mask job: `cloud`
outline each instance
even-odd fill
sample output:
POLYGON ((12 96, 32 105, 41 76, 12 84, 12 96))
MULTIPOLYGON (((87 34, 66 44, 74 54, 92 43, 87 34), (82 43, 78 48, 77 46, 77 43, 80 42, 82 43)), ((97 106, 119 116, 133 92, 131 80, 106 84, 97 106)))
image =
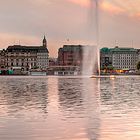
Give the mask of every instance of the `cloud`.
MULTIPOLYGON (((98 0, 99 3, 100 1, 100 7, 102 10, 107 12, 111 14, 125 14, 131 17, 132 16, 138 16, 140 12, 139 5, 140 7, 140 1, 138 0, 133 1, 131 0, 124 0, 122 3, 122 0, 98 0)), ((70 2, 71 2, 80 6, 87 7, 87 8, 90 7, 90 1, 92 0, 66 0, 70 2)))
MULTIPOLYGON (((67 43, 66 40, 67 38, 71 39, 69 43, 81 44, 79 43, 86 44, 95 42, 94 32, 95 26, 94 21, 90 27, 89 24, 89 20, 95 21, 95 17, 93 13, 89 16, 90 9, 89 8, 90 1, 86 0, 26 0, 22 1, 16 0, 2 0, 0 6, 0 20, 1 18, 0 27, 0 48, 5 48, 9 45, 11 45, 21 40, 22 45, 41 45, 42 37, 45 33, 47 36, 48 42, 51 54, 49 55, 53 55, 57 54, 57 49, 63 45, 67 43)), ((113 44, 114 40, 121 40, 121 42, 130 42, 133 38, 136 46, 140 46, 139 36, 140 36, 139 22, 140 16, 140 10, 139 8, 140 4, 139 0, 135 0, 135 3, 131 0, 114 0, 102 0, 100 7, 100 33, 102 46, 106 45, 113 44)), ((93 12, 95 12, 93 6, 93 12)))
POLYGON ((68 1, 73 3, 76 4, 81 5, 79 6, 84 6, 85 8, 85 6, 88 7, 89 7, 90 1, 88 0, 68 0, 68 1))
POLYGON ((120 7, 119 7, 108 2, 103 2, 101 6, 102 9, 110 13, 111 14, 120 14, 125 12, 125 10, 120 7))

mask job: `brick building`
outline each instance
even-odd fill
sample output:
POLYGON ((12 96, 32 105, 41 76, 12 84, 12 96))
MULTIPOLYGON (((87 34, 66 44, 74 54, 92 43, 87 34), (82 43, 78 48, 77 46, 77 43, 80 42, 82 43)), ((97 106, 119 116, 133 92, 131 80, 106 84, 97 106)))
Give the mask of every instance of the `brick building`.
POLYGON ((81 45, 64 45, 62 49, 61 47, 58 52, 58 65, 63 66, 77 66, 81 67, 82 66, 82 62, 83 56, 82 57, 83 51, 83 46, 81 45))

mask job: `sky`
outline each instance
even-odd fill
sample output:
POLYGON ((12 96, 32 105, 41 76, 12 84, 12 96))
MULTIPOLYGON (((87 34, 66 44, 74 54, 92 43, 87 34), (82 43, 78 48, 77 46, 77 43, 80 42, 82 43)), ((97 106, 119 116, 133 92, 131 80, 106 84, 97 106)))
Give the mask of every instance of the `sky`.
POLYGON ((48 48, 50 52, 50 57, 56 57, 57 55, 58 48, 62 47, 65 44, 73 44, 94 45, 97 39, 97 29, 96 31, 97 24, 96 20, 98 19, 99 34, 99 47, 113 47, 117 45, 121 47, 131 47, 140 48, 140 8, 140 0, 96 0, 99 2, 98 13, 98 18, 95 16, 98 12, 95 12, 96 8, 94 5, 94 0, 23 0, 0 0, 0 48, 6 48, 10 45, 18 44, 25 45, 42 45, 42 39, 45 33, 48 43, 48 48))

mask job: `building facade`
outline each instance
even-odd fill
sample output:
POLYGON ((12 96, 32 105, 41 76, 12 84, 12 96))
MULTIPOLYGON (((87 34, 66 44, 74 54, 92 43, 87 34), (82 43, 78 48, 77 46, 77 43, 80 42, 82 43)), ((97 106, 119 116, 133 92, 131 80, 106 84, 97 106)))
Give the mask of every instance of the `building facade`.
POLYGON ((45 35, 43 41, 43 46, 39 47, 37 53, 37 67, 39 67, 39 69, 44 69, 48 68, 49 64, 49 53, 47 47, 47 41, 45 37, 45 35))
POLYGON ((107 66, 111 66, 115 69, 120 69, 124 70, 125 69, 132 70, 136 70, 136 66, 139 60, 139 54, 137 49, 131 48, 121 48, 117 46, 114 48, 102 48, 100 52, 101 56, 100 61, 101 59, 100 63, 101 61, 101 67, 107 66))
POLYGON ((48 68, 49 62, 49 52, 47 48, 47 42, 45 37, 44 35, 43 44, 42 46, 25 46, 17 45, 9 46, 5 51, 5 56, 4 54, 5 60, 5 68, 8 69, 21 68, 22 70, 37 69, 37 68, 41 70, 46 70, 48 68))
POLYGON ((82 65, 83 54, 82 56, 83 52, 83 46, 81 45, 64 45, 62 49, 61 47, 58 52, 58 65, 65 66, 77 66, 81 67, 82 65))
POLYGON ((100 61, 101 69, 105 69, 103 68, 107 67, 114 65, 111 63, 113 62, 112 59, 112 53, 109 48, 102 48, 100 51, 100 61))
POLYGON ((58 66, 58 59, 56 58, 49 58, 49 67, 52 66, 58 66))
POLYGON ((136 66, 138 61, 138 51, 136 49, 132 48, 121 48, 117 47, 111 50, 113 55, 112 54, 113 61, 112 63, 114 68, 119 69, 123 69, 136 70, 136 66))
POLYGON ((140 61, 140 49, 137 49, 138 53, 138 61, 140 61))
POLYGON ((5 67, 5 55, 6 51, 4 50, 0 50, 0 69, 4 69, 5 67))

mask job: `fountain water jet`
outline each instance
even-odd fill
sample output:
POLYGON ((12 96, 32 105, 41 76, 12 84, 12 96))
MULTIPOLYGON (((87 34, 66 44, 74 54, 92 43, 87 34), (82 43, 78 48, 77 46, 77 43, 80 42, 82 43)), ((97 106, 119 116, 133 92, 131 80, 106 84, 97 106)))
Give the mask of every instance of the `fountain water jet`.
POLYGON ((87 75, 90 76, 94 74, 97 75, 97 71, 98 71, 98 75, 100 75, 100 59, 99 38, 99 0, 90 0, 90 7, 89 11, 90 9, 89 16, 89 24, 90 32, 88 33, 91 33, 90 37, 94 38, 95 42, 94 40, 94 46, 85 46, 83 50, 83 64, 82 73, 83 75, 87 75))
POLYGON ((90 76, 89 77, 94 74, 96 75, 97 73, 97 66, 98 64, 97 63, 98 59, 97 61, 98 56, 97 52, 98 50, 97 46, 84 46, 83 49, 83 62, 82 75, 86 76, 90 76))

